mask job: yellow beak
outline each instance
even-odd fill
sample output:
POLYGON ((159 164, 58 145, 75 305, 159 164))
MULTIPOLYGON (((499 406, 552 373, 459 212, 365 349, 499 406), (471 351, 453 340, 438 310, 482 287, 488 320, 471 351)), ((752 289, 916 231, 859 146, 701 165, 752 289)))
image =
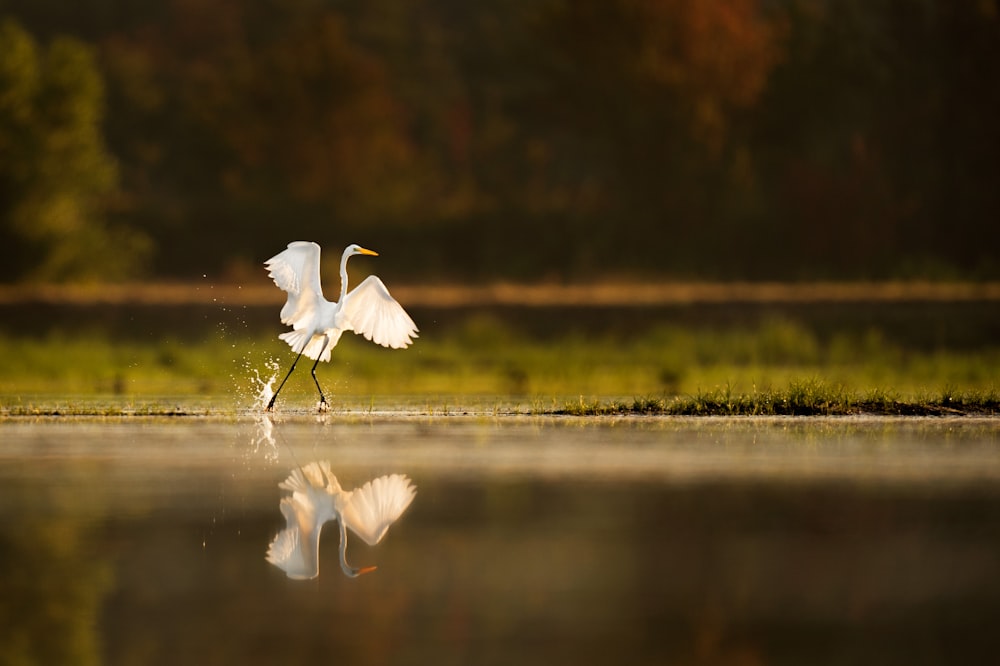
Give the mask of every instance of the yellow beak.
POLYGON ((371 250, 364 248, 360 248, 359 246, 358 251, 361 254, 373 256, 378 256, 378 253, 372 250, 371 250))

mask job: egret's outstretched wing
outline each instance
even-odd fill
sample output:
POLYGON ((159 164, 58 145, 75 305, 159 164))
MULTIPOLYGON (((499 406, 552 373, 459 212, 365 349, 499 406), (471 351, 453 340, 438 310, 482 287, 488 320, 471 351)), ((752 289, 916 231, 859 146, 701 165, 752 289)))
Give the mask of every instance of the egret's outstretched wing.
POLYGON ((334 496, 343 493, 338 481, 331 471, 329 461, 317 461, 293 470, 285 480, 278 484, 280 488, 291 491, 291 495, 281 499, 279 506, 286 523, 286 529, 276 535, 269 547, 266 557, 267 561, 284 570, 289 577, 295 579, 305 579, 317 577, 319 572, 318 556, 320 535, 324 524, 335 517, 334 506, 334 496))
POLYGON ((298 579, 307 579, 316 577, 318 573, 318 559, 308 563, 301 548, 298 528, 288 528, 278 533, 274 538, 269 546, 266 556, 266 561, 284 571, 289 578, 298 579))
POLYGON ((413 321, 398 302, 392 297, 381 280, 375 276, 369 276, 357 287, 347 294, 342 305, 342 311, 351 330, 380 345, 393 348, 406 348, 417 335, 418 329, 413 321))
POLYGON ((317 577, 319 573, 318 555, 320 535, 324 521, 317 521, 317 516, 313 506, 307 501, 303 501, 300 495, 282 498, 280 505, 280 509, 287 522, 287 528, 276 535, 269 546, 266 556, 268 562, 284 570, 290 579, 308 579, 317 577))
POLYGON ((389 527, 411 503, 417 492, 408 477, 397 473, 372 480, 352 492, 347 502, 341 508, 342 523, 354 532, 370 545, 374 545, 380 541, 389 527))
POLYGON ((287 301, 280 313, 282 323, 293 326, 296 330, 311 327, 318 309, 318 305, 323 296, 320 280, 320 246, 315 243, 306 241, 296 241, 289 244, 285 250, 265 262, 269 275, 278 287, 288 293, 287 301))

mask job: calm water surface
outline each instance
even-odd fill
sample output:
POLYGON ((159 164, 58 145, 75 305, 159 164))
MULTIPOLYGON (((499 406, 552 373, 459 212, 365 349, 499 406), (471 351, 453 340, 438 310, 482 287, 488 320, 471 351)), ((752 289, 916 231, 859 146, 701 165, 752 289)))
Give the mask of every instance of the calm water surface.
POLYGON ((11 420, 0 426, 0 663, 147 664, 321 663, 386 664, 732 663, 737 664, 988 663, 1000 649, 1000 422, 989 420, 754 420, 345 417, 277 417, 272 419, 234 418, 11 420), (326 460, 346 489, 391 472, 409 475, 418 490, 414 501, 375 547, 349 538, 350 564, 379 568, 353 580, 339 570, 337 525, 329 522, 321 535, 318 578, 293 581, 263 558, 273 537, 285 527, 278 484, 297 466, 326 460))

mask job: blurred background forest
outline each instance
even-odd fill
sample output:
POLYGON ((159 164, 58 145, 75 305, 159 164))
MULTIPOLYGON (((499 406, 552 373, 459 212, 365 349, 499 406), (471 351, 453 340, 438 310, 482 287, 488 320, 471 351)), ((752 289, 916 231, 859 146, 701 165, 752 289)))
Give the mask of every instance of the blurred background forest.
POLYGON ((1000 279, 1000 11, 997 0, 442 0, 418 3, 401 0, 0 0, 0 282, 211 278, 232 283, 261 278, 261 262, 293 239, 316 239, 332 259, 349 242, 362 243, 392 257, 379 271, 414 281, 587 281, 605 278, 788 280, 909 278, 1000 279))

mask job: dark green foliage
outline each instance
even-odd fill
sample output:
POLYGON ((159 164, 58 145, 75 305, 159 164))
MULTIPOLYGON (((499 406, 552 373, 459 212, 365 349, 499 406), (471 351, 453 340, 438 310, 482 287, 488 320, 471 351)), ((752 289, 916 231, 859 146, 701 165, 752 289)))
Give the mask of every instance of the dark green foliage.
MULTIPOLYGON (((625 274, 674 278, 755 279, 926 277, 1000 277, 995 247, 1000 246, 1000 162, 994 158, 1000 136, 1000 23, 995 2, 856 0, 821 2, 742 0, 658 2, 631 0, 437 2, 298 0, 258 3, 5 0, 0 8, 50 45, 44 56, 22 32, 4 37, 7 59, 1 96, 21 99, 31 145, 1 145, 3 237, 23 250, 0 277, 87 275, 90 252, 136 266, 138 253, 108 250, 113 234, 97 214, 116 181, 104 137, 119 166, 122 204, 109 219, 150 235, 157 253, 151 268, 159 277, 189 278, 211 273, 241 281, 292 238, 312 238, 326 245, 362 241, 393 257, 394 269, 415 279, 580 279, 625 274), (101 85, 108 87, 108 117, 101 123, 101 85), (56 212, 76 240, 54 232, 56 212), (75 137, 67 146, 48 145, 58 137, 75 137), (42 159, 59 170, 38 170, 42 159)), ((9 104, 0 123, 12 124, 9 104)))
POLYGON ((131 274, 141 265, 146 244, 142 236, 106 225, 104 211, 117 186, 116 164, 104 146, 100 125, 103 108, 103 84, 92 48, 77 40, 63 37, 55 38, 44 50, 16 21, 0 20, 0 236, 5 252, 0 279, 27 278, 47 281, 68 279, 117 279, 131 274))

